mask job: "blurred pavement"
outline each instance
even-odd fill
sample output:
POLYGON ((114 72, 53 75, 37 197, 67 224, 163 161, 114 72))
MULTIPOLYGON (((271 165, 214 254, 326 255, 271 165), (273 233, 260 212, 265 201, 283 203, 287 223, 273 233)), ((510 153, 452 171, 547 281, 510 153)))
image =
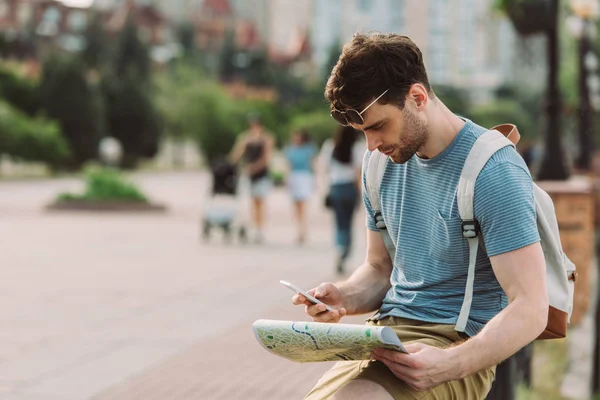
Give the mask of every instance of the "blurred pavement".
MULTIPOLYGON (((307 244, 301 247, 294 245, 295 234, 289 200, 284 189, 275 190, 269 201, 267 240, 263 245, 226 245, 216 236, 209 245, 199 241, 199 219, 206 194, 207 176, 201 173, 164 173, 160 174, 139 174, 134 176, 154 201, 169 205, 168 214, 47 213, 42 209, 58 192, 81 189, 81 183, 73 179, 35 180, 0 182, 0 277, 0 398, 4 400, 247 399, 299 399, 331 364, 296 364, 269 354, 254 339, 251 323, 258 318, 304 319, 302 308, 290 305, 292 293, 277 282, 283 278, 307 289, 325 280, 335 280, 332 220, 316 196, 311 205, 311 235, 307 244)), ((358 265, 364 256, 363 213, 358 213, 355 224, 357 250, 352 265, 358 265)), ((361 323, 364 317, 353 317, 345 321, 361 323)))

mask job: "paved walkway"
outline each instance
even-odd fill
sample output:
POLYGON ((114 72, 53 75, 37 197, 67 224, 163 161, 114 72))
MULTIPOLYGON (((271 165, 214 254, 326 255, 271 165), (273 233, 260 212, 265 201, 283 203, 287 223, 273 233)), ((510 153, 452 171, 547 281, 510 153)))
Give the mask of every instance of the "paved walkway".
MULTIPOLYGON (((269 202, 270 224, 265 245, 225 245, 216 237, 209 245, 199 242, 198 223, 205 194, 206 176, 197 173, 142 174, 136 177, 154 200, 168 204, 170 212, 164 215, 104 215, 85 213, 47 213, 41 208, 62 190, 79 190, 82 184, 72 179, 14 182, 0 182, 0 271, 0 399, 7 400, 155 399, 263 399, 300 398, 329 365, 323 364, 302 365, 281 360, 264 351, 253 338, 251 323, 258 318, 303 319, 302 310, 289 304, 291 293, 277 282, 285 279, 307 288, 326 280, 334 280, 331 220, 316 198, 311 207, 312 235, 308 244, 302 247, 295 246, 288 199, 284 191, 275 191, 269 202)), ((364 240, 361 213, 356 220, 357 244, 364 240)), ((354 256, 355 265, 365 256, 361 248, 354 256)))

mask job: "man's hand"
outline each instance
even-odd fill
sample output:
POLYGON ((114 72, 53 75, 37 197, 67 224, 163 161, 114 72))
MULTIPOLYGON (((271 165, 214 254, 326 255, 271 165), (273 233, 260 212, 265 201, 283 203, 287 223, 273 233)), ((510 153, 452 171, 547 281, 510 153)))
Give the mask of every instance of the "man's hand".
POLYGON ((337 323, 347 313, 342 300, 342 293, 337 287, 330 283, 323 283, 316 288, 310 289, 307 293, 335 309, 335 311, 325 311, 326 309, 323 304, 318 304, 316 305, 310 302, 301 294, 297 294, 292 297, 293 304, 298 305, 306 305, 305 312, 311 317, 313 321, 322 322, 337 323))
POLYGON ((405 347, 409 354, 405 354, 397 351, 380 348, 374 350, 372 355, 374 359, 383 362, 395 376, 410 386, 413 390, 420 391, 426 391, 448 381, 459 379, 458 370, 454 360, 446 350, 433 347, 420 343, 406 344, 405 347))

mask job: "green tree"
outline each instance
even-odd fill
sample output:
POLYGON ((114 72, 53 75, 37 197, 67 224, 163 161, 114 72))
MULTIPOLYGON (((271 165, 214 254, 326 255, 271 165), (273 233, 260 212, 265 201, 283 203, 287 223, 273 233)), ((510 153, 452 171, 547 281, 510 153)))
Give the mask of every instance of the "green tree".
POLYGON ((110 45, 107 33, 104 29, 100 14, 96 13, 95 12, 84 34, 86 45, 81 55, 86 67, 99 70, 104 66, 110 55, 110 45))
POLYGON ((162 131, 162 120, 154 104, 149 85, 140 84, 139 79, 130 69, 125 76, 117 77, 105 76, 102 86, 105 97, 109 134, 122 142, 124 152, 122 162, 122 166, 126 168, 134 168, 140 159, 154 157, 157 153, 162 131))
POLYGON ((140 39, 138 30, 134 21, 130 18, 126 23, 124 28, 120 34, 116 50, 114 65, 114 71, 117 77, 125 76, 129 71, 136 76, 141 81, 146 82, 150 76, 151 63, 149 53, 148 46, 140 39))
POLYGON ((333 137, 339 125, 329 114, 327 108, 322 109, 294 116, 290 123, 290 127, 289 131, 300 130, 298 129, 306 130, 307 132, 319 147, 326 139, 333 137))
POLYGON ((69 142, 72 152, 71 157, 63 166, 71 168, 78 168, 85 162, 96 157, 99 140, 104 135, 104 111, 101 96, 97 88, 87 81, 85 73, 85 68, 81 60, 72 57, 60 56, 53 56, 44 62, 42 75, 39 88, 39 97, 42 108, 49 117, 59 122, 63 133, 69 142))
POLYGON ((325 63, 323 71, 323 80, 325 83, 328 79, 334 66, 336 65, 342 51, 342 46, 339 40, 336 40, 332 46, 330 47, 326 63, 325 63))
POLYGON ((514 124, 518 127, 519 131, 524 138, 533 138, 537 136, 538 128, 535 120, 529 113, 525 111, 520 103, 514 100, 508 99, 502 99, 492 103, 474 107, 471 111, 472 118, 480 125, 489 128, 499 124, 508 123, 514 124))
POLYGON ((469 118, 469 114, 470 106, 467 96, 465 92, 457 88, 449 86, 440 85, 434 87, 434 91, 437 97, 451 110, 455 113, 462 116, 469 118))
POLYGON ((23 161, 43 162, 52 167, 59 165, 70 156, 70 146, 63 136, 58 123, 40 118, 33 119, 5 102, 0 100, 0 154, 4 154, 23 161))
MULTIPOLYGON (((219 57, 219 78, 224 81, 228 81, 235 78, 238 73, 236 58, 238 54, 237 48, 235 42, 235 35, 233 31, 229 30, 226 33, 219 57)), ((241 57, 244 57, 242 53, 241 57)))
POLYGON ((15 71, 5 66, 0 66, 0 97, 8 102, 20 110, 32 116, 36 114, 40 108, 40 103, 37 92, 37 82, 26 78, 20 75, 15 71))
POLYGON ((185 56, 190 57, 194 56, 197 51, 195 40, 195 34, 194 27, 190 22, 186 22, 178 26, 177 33, 178 40, 182 47, 185 56))
POLYGON ((122 167, 131 168, 135 167, 140 159, 154 157, 158 151, 162 130, 162 120, 154 104, 154 91, 150 80, 151 68, 148 45, 141 40, 135 22, 130 18, 120 34, 111 73, 105 74, 102 78, 102 85, 107 113, 107 121, 109 134, 122 142, 124 152, 122 162, 122 167))
POLYGON ((244 72, 245 80, 247 84, 257 86, 271 86, 276 82, 275 71, 269 59, 265 49, 260 49, 249 54, 249 63, 244 72))

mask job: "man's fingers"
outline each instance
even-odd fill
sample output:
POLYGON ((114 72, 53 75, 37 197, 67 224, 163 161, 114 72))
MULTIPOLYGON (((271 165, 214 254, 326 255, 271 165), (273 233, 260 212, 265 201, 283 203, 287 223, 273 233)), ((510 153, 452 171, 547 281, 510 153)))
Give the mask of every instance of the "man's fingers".
POLYGON ((311 304, 304 296, 300 294, 297 294, 293 296, 292 299, 293 304, 298 305, 304 304, 307 305, 311 304))
POLYGON ((311 316, 317 316, 317 315, 326 311, 326 306, 323 304, 316 304, 308 303, 311 304, 306 307, 306 312, 311 316))
POLYGON ((316 288, 315 288, 313 293, 308 292, 310 294, 317 298, 322 298, 327 296, 331 293, 333 285, 330 283, 326 282, 321 284, 316 288))
POLYGON ((381 361, 386 360, 390 362, 409 367, 413 367, 414 361, 409 355, 397 351, 380 348, 375 349, 373 353, 376 359, 381 360, 381 361))
POLYGON ((325 311, 325 307, 322 305, 312 305, 306 307, 306 313, 310 315, 314 321, 319 322, 338 322, 342 317, 346 315, 346 310, 342 308, 343 309, 332 311, 325 311))

